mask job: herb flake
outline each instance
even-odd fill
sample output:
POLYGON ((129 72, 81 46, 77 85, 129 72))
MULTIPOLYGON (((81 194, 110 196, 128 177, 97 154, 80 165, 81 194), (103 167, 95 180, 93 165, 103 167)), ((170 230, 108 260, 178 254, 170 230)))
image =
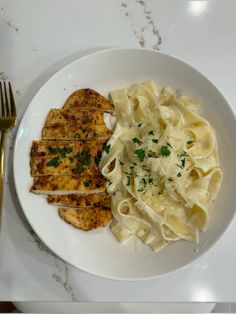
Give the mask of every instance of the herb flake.
POLYGON ((162 156, 168 157, 170 154, 171 153, 167 146, 161 146, 161 148, 160 152, 162 156))
POLYGON ((138 149, 134 151, 134 154, 137 155, 138 158, 140 162, 144 162, 143 161, 145 157, 145 151, 141 148, 142 149, 138 149))
POLYGON ((51 159, 47 164, 48 167, 54 167, 54 168, 58 167, 60 162, 59 161, 59 157, 55 157, 51 159))
POLYGON ((98 152, 96 156, 94 157, 96 165, 98 166, 100 162, 101 158, 101 152, 98 152))
POLYGON ((189 155, 185 152, 187 151, 183 151, 180 155, 180 157, 187 157, 189 155))
POLYGON ((73 173, 75 174, 82 173, 85 169, 86 168, 82 165, 78 165, 78 167, 77 165, 75 169, 73 169, 73 173))
POLYGON ((131 139, 133 140, 132 141, 135 143, 139 144, 140 142, 139 138, 135 137, 131 139))
POLYGON ((50 146, 48 148, 50 154, 54 154, 58 153, 58 149, 50 146))
POLYGON ((188 146, 189 145, 193 143, 195 141, 191 140, 188 140, 190 141, 187 141, 188 146))
POLYGON ((90 123, 94 120, 93 119, 87 116, 85 116, 83 120, 85 123, 90 123))
POLYGON ((110 150, 111 146, 111 144, 109 144, 104 147, 104 151, 108 154, 110 150))
POLYGON ((66 153, 67 154, 71 153, 73 149, 71 148, 73 147, 68 147, 58 148, 49 146, 48 149, 50 154, 60 154, 62 158, 63 157, 66 157, 66 153))
POLYGON ((91 183, 91 181, 90 180, 87 180, 83 181, 83 183, 85 187, 89 187, 91 183))
POLYGON ((129 186, 131 181, 131 177, 129 176, 127 176, 127 184, 125 185, 129 186))

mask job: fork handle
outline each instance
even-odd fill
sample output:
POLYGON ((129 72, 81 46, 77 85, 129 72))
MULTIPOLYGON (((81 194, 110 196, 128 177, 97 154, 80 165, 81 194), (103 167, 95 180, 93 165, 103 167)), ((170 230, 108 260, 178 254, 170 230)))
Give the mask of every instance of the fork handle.
POLYGON ((3 199, 3 195, 4 177, 4 146, 6 134, 6 131, 2 131, 1 133, 0 148, 0 228, 1 230, 2 216, 2 211, 3 199))

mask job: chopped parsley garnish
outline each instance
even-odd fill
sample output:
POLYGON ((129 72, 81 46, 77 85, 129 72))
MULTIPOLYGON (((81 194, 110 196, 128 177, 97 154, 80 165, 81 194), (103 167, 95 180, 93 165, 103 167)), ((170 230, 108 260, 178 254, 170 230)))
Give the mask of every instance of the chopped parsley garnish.
POLYGON ((87 167, 90 163, 90 154, 88 150, 86 150, 82 155, 82 161, 83 165, 87 165, 87 167))
POLYGON ((181 160, 182 166, 184 169, 185 165, 185 158, 181 160))
POLYGON ((141 188, 136 191, 140 192, 143 192, 143 189, 141 188))
POLYGON ((74 159, 73 157, 69 157, 70 162, 73 163, 74 159))
POLYGON ((66 154, 68 154, 72 152, 72 148, 70 147, 63 147, 63 150, 62 148, 60 152, 61 156, 62 157, 66 157, 66 154))
POLYGON ((105 146, 104 151, 108 154, 110 150, 111 146, 111 144, 109 144, 105 146))
POLYGON ((149 178, 148 181, 149 184, 153 184, 153 178, 149 178))
POLYGON ((77 165, 75 169, 73 169, 73 173, 78 174, 78 173, 82 173, 85 169, 86 168, 82 165, 78 165, 78 167, 77 165))
POLYGON ((138 127, 141 127, 142 125, 142 123, 140 123, 139 122, 138 127))
POLYGON ((174 180, 172 178, 168 178, 168 181, 171 182, 174 180))
MULTIPOLYGON (((81 173, 85 170, 86 166, 90 165, 91 160, 90 159, 91 156, 90 155, 89 150, 87 150, 85 151, 79 152, 73 157, 78 159, 78 163, 79 163, 73 171, 75 173, 81 173)), ((96 161, 96 156, 95 158, 95 163, 96 161)))
POLYGON ((85 187, 89 187, 91 183, 91 181, 90 180, 87 180, 83 181, 83 183, 85 187))
POLYGON ((129 176, 127 176, 127 180, 128 178, 127 183, 126 185, 129 186, 131 181, 131 177, 129 176))
POLYGON ((58 167, 60 162, 59 161, 59 157, 55 157, 51 159, 47 164, 47 166, 56 168, 57 167, 58 167))
POLYGON ((152 142, 157 143, 158 143, 158 139, 152 139, 152 142))
POLYGON ((136 138, 132 138, 132 140, 134 143, 138 143, 139 145, 140 141, 139 138, 135 137, 136 138))
POLYGON ((83 120, 85 123, 89 123, 92 122, 92 118, 91 118, 87 116, 85 116, 83 120))
POLYGON ((124 162, 120 161, 119 160, 120 165, 124 165, 124 162))
POLYGON ((166 156, 166 157, 170 155, 171 152, 170 151, 167 146, 162 146, 160 151, 161 155, 166 156))
POLYGON ((189 145, 193 143, 194 141, 193 140, 189 140, 188 142, 187 140, 187 144, 189 144, 189 145))
POLYGON ((58 148, 56 148, 49 146, 48 149, 50 154, 54 154, 58 153, 58 148))
POLYGON ((101 158, 101 152, 98 152, 96 156, 94 157, 96 165, 99 165, 101 158))
POLYGON ((183 151, 180 155, 180 157, 188 156, 186 152, 187 151, 183 151))
POLYGON ((73 157, 76 158, 80 159, 82 155, 82 152, 79 152, 73 157))
POLYGON ((154 131, 152 130, 147 133, 150 135, 154 135, 154 131))
POLYGON ((137 155, 138 158, 140 162, 144 162, 143 161, 145 157, 145 151, 141 148, 142 149, 138 149, 134 151, 134 154, 137 155))
POLYGON ((181 177, 182 175, 179 171, 177 174, 177 177, 181 177))
POLYGON ((48 149, 50 154, 60 154, 62 158, 63 157, 66 157, 66 153, 67 154, 71 153, 73 149, 71 148, 73 147, 69 147, 57 148, 49 146, 48 149))
POLYGON ((172 145, 167 142, 167 145, 172 148, 174 147, 170 146, 172 145))
POLYGON ((179 168, 183 169, 183 167, 181 165, 177 164, 176 164, 179 168))
POLYGON ((80 127, 80 131, 81 129, 84 134, 87 130, 88 129, 81 126, 80 127))
POLYGON ((142 178, 141 181, 144 185, 145 187, 147 183, 145 178, 142 178))
POLYGON ((93 132, 93 138, 96 138, 97 134, 96 132, 93 132))

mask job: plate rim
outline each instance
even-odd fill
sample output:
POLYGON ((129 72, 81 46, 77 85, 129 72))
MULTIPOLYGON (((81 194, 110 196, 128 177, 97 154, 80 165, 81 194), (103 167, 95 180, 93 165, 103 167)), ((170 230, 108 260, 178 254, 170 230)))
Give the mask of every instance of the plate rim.
POLYGON ((154 276, 132 278, 130 277, 126 278, 107 275, 101 275, 93 271, 90 271, 84 267, 80 267, 72 263, 65 257, 58 253, 49 245, 43 240, 38 232, 34 229, 29 220, 25 212, 24 207, 21 200, 20 195, 18 188, 16 176, 16 153, 18 138, 19 131, 24 121, 24 118, 30 108, 33 101, 49 81, 59 74, 62 70, 63 71, 77 62, 92 56, 117 51, 140 51, 149 52, 166 56, 176 60, 181 63, 187 66, 198 73, 199 75, 203 77, 217 90, 221 97, 225 100, 232 115, 236 124, 236 114, 230 104, 230 103, 219 87, 217 85, 211 78, 204 73, 199 70, 194 66, 180 58, 172 54, 152 49, 129 47, 116 47, 112 48, 108 48, 86 54, 73 60, 69 62, 65 65, 61 67, 50 76, 46 80, 42 85, 32 97, 23 112, 16 130, 14 143, 13 154, 13 175, 14 183, 18 200, 22 211, 27 221, 37 236, 51 252, 61 259, 65 262, 79 270, 91 275, 101 278, 112 280, 120 281, 135 282, 141 281, 154 280, 166 276, 171 275, 184 270, 195 263, 202 257, 209 253, 222 238, 226 232, 230 229, 235 219, 236 213, 236 208, 234 211, 233 216, 231 220, 228 224, 225 230, 221 231, 207 250, 201 252, 196 255, 196 258, 188 262, 184 265, 179 267, 176 269, 164 272, 163 274, 154 275, 154 276))

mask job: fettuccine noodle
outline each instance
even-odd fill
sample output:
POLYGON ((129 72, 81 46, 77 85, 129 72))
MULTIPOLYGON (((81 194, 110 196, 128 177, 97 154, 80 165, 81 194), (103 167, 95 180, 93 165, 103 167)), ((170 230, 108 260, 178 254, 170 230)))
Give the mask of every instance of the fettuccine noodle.
POLYGON ((191 100, 185 96, 177 97, 169 87, 165 88, 158 92, 153 82, 149 81, 141 84, 136 84, 130 87, 111 92, 112 101, 115 107, 115 113, 117 120, 114 132, 107 145, 100 166, 101 172, 109 181, 107 187, 108 193, 112 193, 112 201, 111 206, 114 219, 112 231, 119 241, 123 241, 135 235, 157 252, 172 241, 183 239, 195 242, 199 242, 199 230, 205 230, 209 217, 208 209, 218 193, 222 179, 222 172, 219 165, 216 137, 210 124, 197 114, 197 101, 191 100))

